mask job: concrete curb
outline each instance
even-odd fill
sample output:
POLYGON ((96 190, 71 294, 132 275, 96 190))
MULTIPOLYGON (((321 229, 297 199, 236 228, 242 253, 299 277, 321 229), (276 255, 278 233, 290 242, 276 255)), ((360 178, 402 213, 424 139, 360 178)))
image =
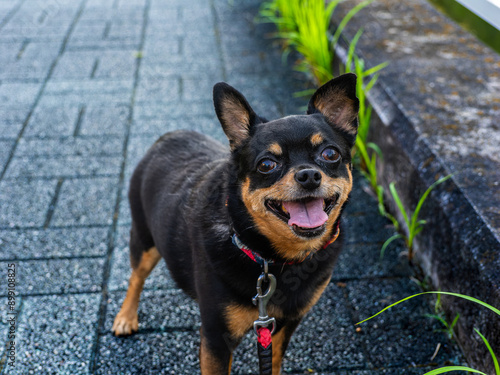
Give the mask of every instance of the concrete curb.
MULTIPOLYGON (((415 249, 417 262, 431 280, 435 290, 450 291, 475 297, 496 307, 500 306, 500 241, 498 223, 485 213, 489 201, 492 208, 497 207, 498 191, 494 184, 486 191, 482 190, 480 184, 474 188, 464 182, 464 175, 473 182, 482 178, 481 171, 474 174, 463 168, 460 160, 451 160, 449 155, 438 150, 431 144, 436 140, 420 122, 433 122, 425 118, 419 118, 408 104, 403 102, 402 96, 414 96, 419 84, 426 80, 432 83, 435 76, 419 77, 419 82, 413 82, 413 90, 395 83, 395 74, 412 70, 413 65, 402 67, 407 61, 383 50, 373 59, 375 47, 383 45, 382 32, 363 36, 366 44, 358 45, 359 53, 371 67, 385 60, 391 63, 367 97, 374 108, 374 116, 369 140, 379 145, 385 157, 378 167, 380 182, 387 193, 390 182, 394 181, 405 207, 413 209, 424 190, 442 176, 455 173, 452 179, 435 189, 426 202, 420 216, 428 221, 425 229, 416 239, 415 249)), ((493 364, 486 348, 472 329, 477 328, 486 336, 496 353, 500 353, 500 332, 499 317, 479 306, 456 298, 443 298, 448 314, 452 320, 458 312, 461 317, 457 326, 458 340, 471 365, 494 373, 493 364)), ((349 40, 360 27, 367 26, 365 34, 380 26, 374 19, 385 10, 386 3, 375 7, 370 7, 356 16, 356 24, 351 23, 344 36, 349 40)), ((459 28, 427 5, 417 1, 418 4, 404 4, 413 11, 412 16, 423 20, 431 14, 435 23, 448 26, 455 30, 459 28)), ((485 169, 499 166, 494 161, 481 157, 474 157, 471 161, 485 169)), ((337 57, 345 64, 347 43, 337 46, 337 57)), ((468 45, 480 43, 471 36, 463 36, 463 30, 459 35, 467 40, 468 45)), ((404 36, 410 40, 419 37, 420 28, 412 34, 404 36)), ((458 54, 467 52, 452 42, 458 54)), ((413 80, 417 74, 410 75, 399 79, 413 80)), ((493 62, 500 60, 494 54, 490 53, 493 62)), ((390 211, 397 214, 397 209, 393 203, 390 211)), ((342 12, 354 6, 350 3, 342 12)), ((398 19, 398 14, 392 14, 393 19, 398 19)), ((392 203, 392 198, 386 197, 387 202, 392 203)), ((493 181, 499 176, 493 173, 493 181)), ((402 215, 397 219, 403 223, 402 215)), ((474 149, 465 152, 472 154, 474 149)), ((459 57, 455 63, 460 65, 459 57)), ((419 64, 418 58, 413 64, 419 64)), ((492 110, 493 118, 496 112, 492 110)))

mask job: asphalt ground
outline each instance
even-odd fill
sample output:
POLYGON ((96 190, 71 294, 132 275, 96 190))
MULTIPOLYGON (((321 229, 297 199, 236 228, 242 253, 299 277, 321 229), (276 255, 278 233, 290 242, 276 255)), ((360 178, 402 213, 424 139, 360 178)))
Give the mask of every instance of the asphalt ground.
MULTIPOLYGON (((129 177, 139 159, 160 134, 176 129, 194 129, 226 142, 213 110, 211 94, 214 82, 226 81, 244 93, 256 112, 270 119, 300 112, 305 102, 292 96, 306 86, 304 79, 282 60, 280 48, 269 37, 273 26, 254 23, 259 1, 197 0, 81 0, 0 0, 0 276, 0 306, 1 374, 199 374, 198 350, 200 321, 197 306, 175 286, 162 262, 147 281, 139 310, 140 331, 129 338, 115 338, 109 330, 125 294, 130 268, 128 261, 128 235, 130 219, 126 196, 129 177), (15 304, 8 305, 8 269, 16 269, 15 304), (9 333, 15 333, 15 359, 11 358, 9 333)), ((285 356, 283 373, 341 374, 345 375, 422 374, 438 365, 463 363, 459 349, 441 332, 439 322, 424 315, 433 312, 430 301, 422 297, 399 306, 358 328, 355 323, 397 300, 420 291, 400 244, 390 247, 382 261, 378 258, 381 245, 392 233, 391 225, 377 214, 377 205, 361 175, 356 174, 355 187, 345 216, 347 241, 329 287, 298 329, 285 356)), ((257 373, 255 339, 250 333, 235 353, 233 374, 257 373)))

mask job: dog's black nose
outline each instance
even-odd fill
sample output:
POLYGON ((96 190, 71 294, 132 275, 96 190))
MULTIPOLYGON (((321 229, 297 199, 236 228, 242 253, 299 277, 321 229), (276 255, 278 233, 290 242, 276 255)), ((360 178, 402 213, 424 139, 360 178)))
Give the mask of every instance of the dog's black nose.
POLYGON ((295 180, 306 189, 311 190, 318 188, 320 186, 322 177, 320 172, 315 169, 302 169, 295 174, 295 180))

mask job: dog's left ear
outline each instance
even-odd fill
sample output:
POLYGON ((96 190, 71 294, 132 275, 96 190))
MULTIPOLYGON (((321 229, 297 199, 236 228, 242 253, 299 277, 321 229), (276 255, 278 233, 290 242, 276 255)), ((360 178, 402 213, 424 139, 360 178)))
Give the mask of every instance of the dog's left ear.
POLYGON ((213 93, 214 104, 216 113, 224 131, 229 140, 231 151, 240 146, 250 135, 250 131, 251 127, 261 122, 260 118, 254 112, 243 95, 231 86, 221 81, 214 86, 213 93))
POLYGON ((355 136, 357 132, 357 117, 359 109, 359 101, 356 96, 356 74, 348 73, 331 80, 319 88, 313 95, 308 105, 307 114, 321 113, 326 117, 330 124, 339 128, 351 135, 355 136))

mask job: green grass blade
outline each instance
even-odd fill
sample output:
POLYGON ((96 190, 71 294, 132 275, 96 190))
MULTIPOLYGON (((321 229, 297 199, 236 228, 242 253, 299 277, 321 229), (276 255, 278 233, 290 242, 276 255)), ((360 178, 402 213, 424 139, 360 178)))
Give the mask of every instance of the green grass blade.
POLYGON ((488 375, 478 370, 477 370, 462 366, 449 366, 447 367, 441 368, 433 370, 424 374, 425 375, 434 375, 441 374, 453 371, 466 371, 480 374, 484 375, 488 375))
POLYGON ((485 337, 475 328, 476 333, 480 336, 487 347, 493 360, 495 369, 496 375, 500 375, 500 367, 497 359, 489 343, 485 337))
POLYGON ((417 223, 418 216, 423 205, 425 201, 430 193, 437 185, 442 183, 452 177, 452 174, 446 176, 441 178, 428 187, 427 189, 421 197, 418 202, 414 212, 413 213, 411 219, 411 225, 409 225, 410 234, 411 233, 415 230, 414 228, 416 227, 417 223))
POLYGON ((441 316, 436 314, 425 314, 425 317, 431 318, 439 321, 444 327, 448 328, 449 326, 449 325, 445 319, 441 316))
POLYGON ((360 322, 356 323, 357 325, 367 321, 377 316, 388 309, 397 305, 405 301, 415 297, 427 294, 435 294, 448 295, 457 297, 468 300, 475 303, 479 304, 489 309, 495 313, 500 316, 500 310, 484 302, 473 297, 456 293, 449 292, 433 291, 428 292, 424 292, 420 293, 407 297, 388 306, 380 311, 374 315, 360 322))
MULTIPOLYGON (((384 256, 386 249, 390 243, 391 243, 397 239, 399 238, 403 238, 404 237, 400 234, 395 234, 397 235, 394 235, 385 241, 381 249, 380 255, 380 259, 382 259, 384 256)), ((361 321, 360 323, 356 323, 358 324, 362 323, 361 321)))
POLYGON ((391 182, 389 187, 390 189, 391 194, 404 219, 407 225, 407 226, 409 230, 410 224, 409 219, 406 211, 402 203, 395 187, 395 183, 391 182))
POLYGON ((355 53, 355 49, 358 42, 363 32, 362 28, 358 30, 358 31, 354 37, 349 45, 345 67, 346 70, 345 73, 349 73, 352 72, 352 65, 355 53))
POLYGON ((385 63, 381 63, 369 69, 364 72, 364 76, 369 76, 383 69, 389 65, 389 62, 383 62, 385 63))
POLYGON ((339 25, 333 36, 332 40, 332 44, 335 46, 337 43, 343 30, 352 17, 364 8, 374 1, 375 0, 367 0, 361 3, 360 3, 350 10, 342 20, 339 24, 339 25))
POLYGON ((376 152, 380 158, 381 159, 383 160, 383 155, 382 151, 378 145, 372 142, 369 142, 367 145, 368 148, 370 148, 376 152))

